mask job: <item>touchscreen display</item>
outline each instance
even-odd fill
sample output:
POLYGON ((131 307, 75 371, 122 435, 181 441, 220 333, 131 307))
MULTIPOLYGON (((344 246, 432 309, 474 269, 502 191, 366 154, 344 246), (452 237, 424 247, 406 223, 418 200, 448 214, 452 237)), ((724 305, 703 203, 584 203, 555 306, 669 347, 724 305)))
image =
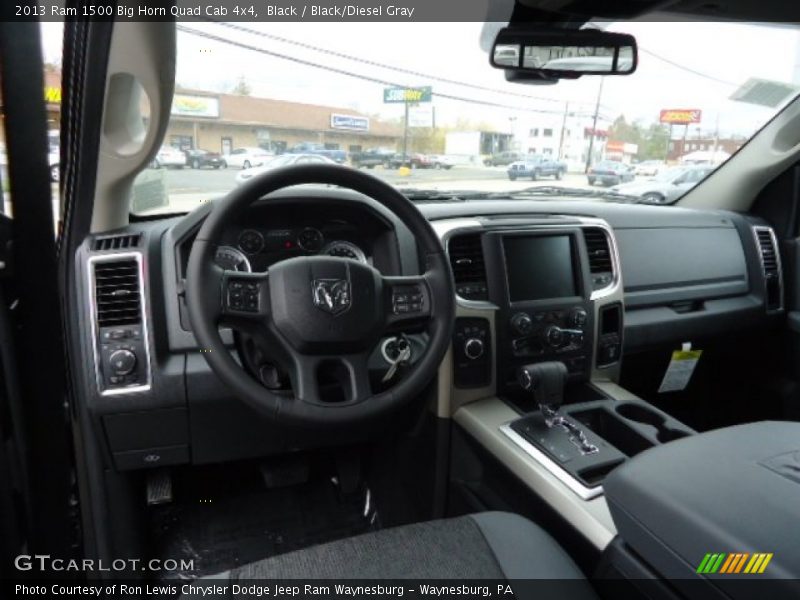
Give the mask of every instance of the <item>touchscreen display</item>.
POLYGON ((554 236, 507 237, 503 239, 509 292, 511 302, 578 296, 573 268, 572 244, 569 235, 552 235, 554 236))

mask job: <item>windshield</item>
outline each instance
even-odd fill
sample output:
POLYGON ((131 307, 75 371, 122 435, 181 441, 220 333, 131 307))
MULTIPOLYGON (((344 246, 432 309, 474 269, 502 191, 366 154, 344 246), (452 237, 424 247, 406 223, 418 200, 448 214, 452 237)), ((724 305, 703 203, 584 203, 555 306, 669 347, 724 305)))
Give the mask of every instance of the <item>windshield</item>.
POLYGON ((199 149, 215 154, 180 163, 156 162, 138 176, 133 203, 134 213, 185 212, 236 187, 238 172, 264 165, 275 157, 297 154, 324 156, 337 163, 364 169, 403 190, 458 190, 496 194, 548 185, 558 200, 557 186, 590 190, 598 201, 616 201, 615 195, 602 198, 599 192, 619 184, 672 177, 674 166, 700 164, 716 168, 731 156, 794 95, 792 77, 798 75, 797 59, 798 31, 785 27, 728 23, 618 23, 608 29, 633 34, 639 42, 639 67, 633 75, 613 77, 586 76, 545 87, 507 83, 503 71, 490 67, 486 51, 498 27, 481 23, 218 23, 178 22, 176 88, 164 144, 184 152, 199 149), (754 79, 790 90, 775 102, 752 90, 754 79), (627 167, 594 178, 590 169, 604 161, 627 167), (532 169, 511 168, 514 162, 542 160, 532 169), (232 152, 241 148, 262 148, 266 155, 232 152), (162 196, 151 193, 160 185, 162 196), (741 92, 746 83, 752 93, 741 92), (147 194, 136 194, 145 185, 147 194))

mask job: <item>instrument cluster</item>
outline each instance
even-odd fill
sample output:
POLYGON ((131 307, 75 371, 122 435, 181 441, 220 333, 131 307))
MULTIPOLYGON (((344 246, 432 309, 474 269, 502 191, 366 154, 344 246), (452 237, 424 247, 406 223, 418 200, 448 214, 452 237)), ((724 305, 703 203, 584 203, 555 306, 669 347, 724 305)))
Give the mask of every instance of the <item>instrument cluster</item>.
POLYGON ((335 221, 316 226, 285 227, 272 229, 261 228, 256 226, 248 227, 229 233, 225 238, 226 243, 218 248, 214 261, 225 269, 249 272, 254 271, 263 271, 276 262, 297 256, 326 255, 355 260, 366 264, 371 260, 363 248, 356 227, 342 221, 335 221))

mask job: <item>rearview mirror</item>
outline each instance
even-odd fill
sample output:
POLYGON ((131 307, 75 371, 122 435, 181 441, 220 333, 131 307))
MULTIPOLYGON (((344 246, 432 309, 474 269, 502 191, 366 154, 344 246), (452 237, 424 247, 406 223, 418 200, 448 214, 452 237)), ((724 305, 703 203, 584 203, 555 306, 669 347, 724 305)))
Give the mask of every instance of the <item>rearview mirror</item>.
POLYGON ((577 78, 584 74, 603 75, 626 75, 634 72, 639 61, 635 38, 629 34, 614 33, 591 29, 563 31, 507 27, 498 32, 490 57, 492 67, 508 70, 537 73, 546 78, 577 78))

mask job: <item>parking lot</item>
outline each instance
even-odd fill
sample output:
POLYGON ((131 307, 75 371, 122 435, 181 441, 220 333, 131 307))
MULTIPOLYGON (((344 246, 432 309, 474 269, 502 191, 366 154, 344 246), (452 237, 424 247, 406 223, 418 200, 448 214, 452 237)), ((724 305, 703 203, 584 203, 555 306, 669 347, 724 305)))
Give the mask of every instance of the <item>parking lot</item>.
MULTIPOLYGON (((400 170, 379 167, 364 170, 399 188, 409 188, 455 190, 470 190, 498 192, 522 189, 527 187, 556 185, 572 187, 589 188, 585 175, 581 173, 567 173, 560 182, 549 176, 533 182, 529 179, 509 181, 505 167, 456 166, 450 169, 414 169, 402 175, 400 170)), ((224 169, 185 169, 161 169, 170 198, 169 212, 188 211, 202 203, 225 194, 235 187, 235 176, 241 171, 232 168, 224 169)))

